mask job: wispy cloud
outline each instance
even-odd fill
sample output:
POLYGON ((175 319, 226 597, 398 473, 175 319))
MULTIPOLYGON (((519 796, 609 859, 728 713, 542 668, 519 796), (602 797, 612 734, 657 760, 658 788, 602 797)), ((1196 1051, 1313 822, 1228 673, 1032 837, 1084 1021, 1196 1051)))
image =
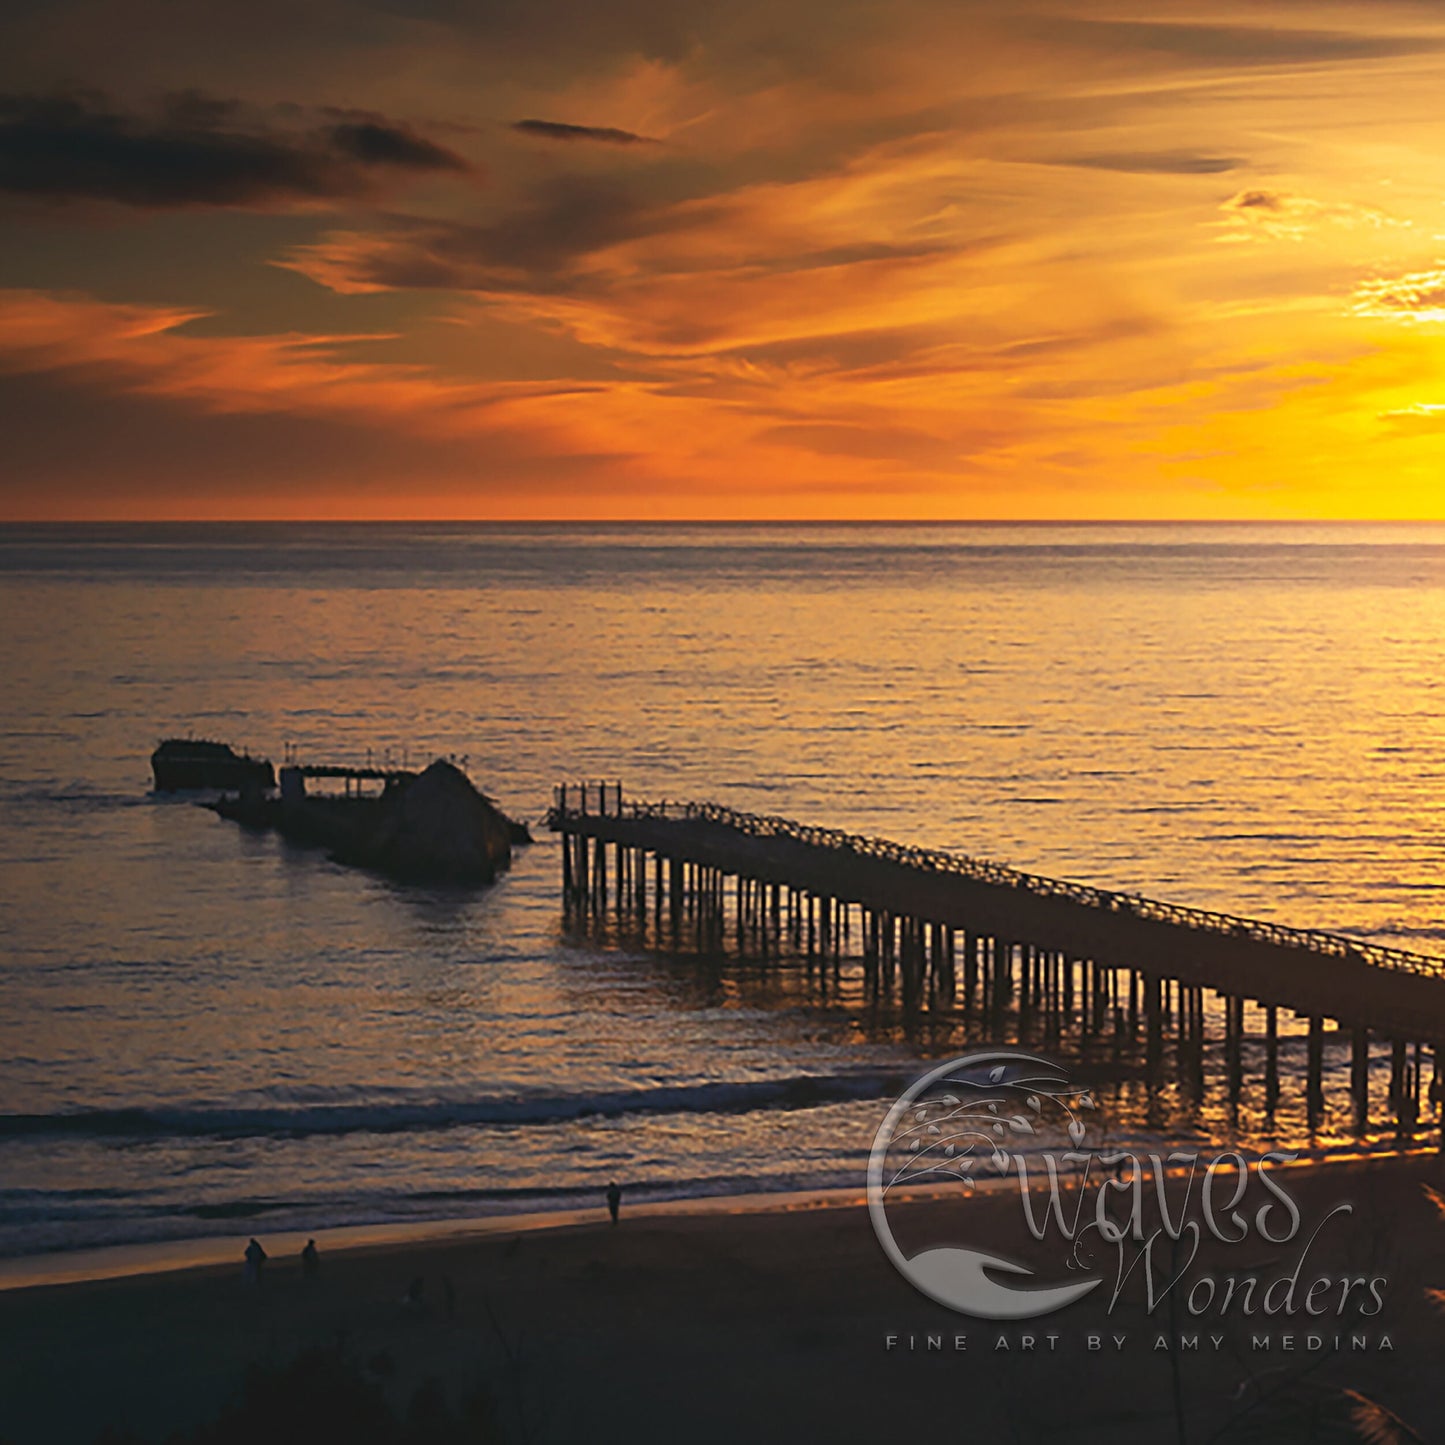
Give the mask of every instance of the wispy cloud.
POLYGON ((518 133, 547 140, 565 142, 595 142, 619 146, 652 145, 660 144, 656 139, 627 130, 613 127, 574 124, 540 119, 524 119, 513 123, 511 128, 518 133))
POLYGON ((1233 241, 1253 239, 1275 239, 1300 240, 1322 225, 1381 228, 1410 225, 1408 221, 1398 219, 1377 208, 1342 202, 1327 202, 1291 192, 1266 189, 1246 189, 1233 194, 1221 206, 1227 229, 1220 239, 1233 241))
POLYGON ((390 339, 384 336, 307 334, 207 335, 186 328, 213 317, 205 310, 109 303, 83 296, 11 289, 0 293, 0 373, 69 373, 108 390, 168 397, 217 413, 262 412, 341 416, 363 426, 404 425, 421 433, 448 434, 483 428, 487 409, 521 398, 576 393, 597 389, 585 382, 470 382, 447 378, 422 365, 360 361, 353 357, 358 348, 390 339))
POLYGON ((1445 403, 1416 403, 1409 406, 1382 411, 1377 414, 1380 420, 1409 430, 1434 429, 1445 429, 1445 403))
POLYGON ((1210 155, 1187 151, 1126 151, 1089 153, 1075 156, 1051 158, 1049 164, 1062 165, 1140 175, 1213 175, 1240 169, 1248 163, 1240 157, 1210 155))
POLYGON ((1442 49, 1442 38, 1429 32, 1397 30, 1393 33, 1363 29, 1323 29, 1272 23, 1264 16, 1252 23, 1199 23, 1185 19, 1118 20, 1060 15, 1031 21, 1037 33, 1052 35, 1057 41, 1151 54, 1194 66, 1250 70, 1281 67, 1347 63, 1433 53, 1442 49))
POLYGON ((1361 282, 1354 292, 1352 309, 1355 315, 1417 322, 1445 322, 1445 267, 1393 277, 1372 278, 1361 282))

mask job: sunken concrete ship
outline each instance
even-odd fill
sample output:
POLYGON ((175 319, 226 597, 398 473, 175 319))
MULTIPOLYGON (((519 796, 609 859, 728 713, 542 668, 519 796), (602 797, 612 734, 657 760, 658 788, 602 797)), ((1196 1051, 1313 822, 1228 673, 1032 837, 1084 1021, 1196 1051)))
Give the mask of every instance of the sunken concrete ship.
POLYGON ((510 865, 513 847, 532 842, 526 825, 512 820, 453 763, 440 758, 421 772, 287 764, 281 769, 279 797, 251 787, 207 805, 220 815, 249 827, 272 829, 299 844, 326 848, 337 861, 407 881, 487 884, 510 865), (309 794, 308 779, 343 779, 343 794, 309 794), (381 782, 381 792, 365 792, 367 782, 381 782))
POLYGON ((276 788, 276 778, 271 761, 236 753, 229 745, 208 739, 168 738, 162 741, 150 757, 155 790, 159 792, 232 789, 241 792, 263 791, 276 788))

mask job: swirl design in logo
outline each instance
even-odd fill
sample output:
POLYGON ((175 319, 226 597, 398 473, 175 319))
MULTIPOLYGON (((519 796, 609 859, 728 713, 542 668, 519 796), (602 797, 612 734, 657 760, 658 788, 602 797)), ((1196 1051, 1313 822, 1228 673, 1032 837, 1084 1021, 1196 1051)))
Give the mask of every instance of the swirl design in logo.
POLYGON ((1098 1276, 1061 1284, 1044 1284, 1028 1266, 993 1253, 961 1245, 936 1245, 906 1256, 894 1235, 887 1208, 889 1192, 917 1182, 956 1181, 965 1192, 972 1192, 981 1166, 995 1170, 1000 1178, 1013 1171, 1016 1156, 1010 1146, 1057 1131, 1075 1152, 1083 1146, 1087 1130, 1081 1115, 1095 1108, 1091 1092, 1072 1083, 1063 1069, 1049 1060, 1017 1050, 997 1049, 965 1054, 922 1075, 896 1100, 875 1136, 868 1167, 867 1194, 871 1223, 886 1255, 897 1270, 924 1295, 958 1312, 991 1320, 1018 1320, 1050 1314, 1082 1298, 1101 1282, 1098 1276))

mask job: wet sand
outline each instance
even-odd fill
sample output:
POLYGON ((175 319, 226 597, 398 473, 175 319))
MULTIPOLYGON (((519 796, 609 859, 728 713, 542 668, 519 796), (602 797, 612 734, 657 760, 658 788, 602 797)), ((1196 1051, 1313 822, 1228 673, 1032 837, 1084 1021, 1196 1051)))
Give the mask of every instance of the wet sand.
MULTIPOLYGON (((1372 1272, 1388 1279, 1381 1315, 1354 1325, 1371 1343, 1354 1351, 1331 1319, 1170 1320, 1166 1306, 1148 1318, 1136 1302, 1108 1312, 1105 1289, 1050 1318, 1003 1325, 962 1317, 923 1298, 888 1265, 857 1199, 794 1197, 783 1207, 628 1208, 615 1229, 602 1211, 530 1228, 490 1220, 483 1230, 340 1245, 324 1236, 320 1278, 305 1280, 296 1255, 277 1246, 260 1291, 248 1288, 235 1264, 0 1291, 0 1438, 18 1445, 88 1445, 103 1426, 133 1429, 150 1439, 214 1416, 252 1362, 282 1363, 310 1345, 337 1347, 375 1374, 399 1403, 425 1378, 439 1378, 454 1396, 485 1379, 510 1439, 530 1442, 883 1440, 903 1432, 1022 1441, 1175 1441, 1175 1370, 1189 1441, 1205 1441, 1243 1408, 1274 1392, 1224 1439, 1326 1439, 1325 1422, 1345 1423, 1341 1389, 1355 1388, 1391 1406, 1429 1440, 1445 1416, 1445 1385, 1436 1376, 1445 1320, 1423 1291, 1445 1285, 1445 1225, 1420 1185, 1445 1188, 1443 1161, 1432 1155, 1291 1170, 1307 1225, 1341 1199, 1356 1211, 1311 1253, 1311 1270, 1372 1272), (1173 1354, 1155 1344, 1198 1333, 1201 1347, 1173 1354), (402 1300, 415 1277, 425 1280, 420 1309, 402 1300), (1321 1352, 1307 1349, 1307 1331, 1325 1337, 1321 1352)), ((1018 1217, 1017 1196, 998 1193, 969 1201, 971 1239, 1009 1230, 1018 1217)), ((910 1229, 938 1226, 956 1198, 903 1205, 910 1229)), ((1253 1244, 1220 1257, 1234 1271, 1270 1262, 1253 1244)))

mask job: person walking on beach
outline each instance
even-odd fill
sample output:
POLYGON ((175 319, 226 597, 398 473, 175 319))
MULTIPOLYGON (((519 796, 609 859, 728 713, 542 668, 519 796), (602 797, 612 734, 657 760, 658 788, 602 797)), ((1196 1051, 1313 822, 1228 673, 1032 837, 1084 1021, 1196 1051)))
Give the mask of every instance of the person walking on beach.
POLYGON ((257 1288, 261 1286, 263 1265, 268 1257, 264 1249, 256 1238, 252 1237, 244 1252, 244 1276, 247 1283, 257 1288))
POLYGON ((315 1240, 311 1237, 301 1251, 301 1264, 304 1278, 311 1280, 317 1277, 320 1265, 319 1254, 315 1240))
POLYGON ((617 1226, 619 1219, 622 1191, 620 1186, 614 1181, 609 1184, 606 1193, 606 1201, 612 1225, 617 1226))

